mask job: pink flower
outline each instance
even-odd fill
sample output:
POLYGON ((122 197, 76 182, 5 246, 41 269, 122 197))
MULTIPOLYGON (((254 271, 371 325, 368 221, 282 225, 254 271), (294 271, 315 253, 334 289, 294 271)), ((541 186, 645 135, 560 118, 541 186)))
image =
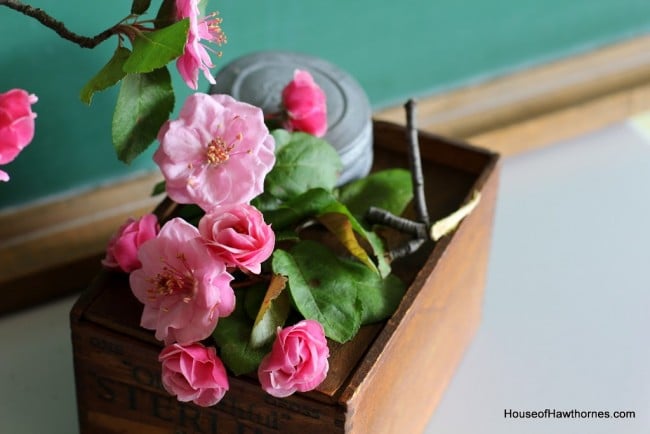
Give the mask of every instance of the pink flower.
MULTIPOLYGON (((212 85, 215 81, 211 74, 210 68, 214 67, 206 48, 201 41, 208 41, 220 46, 226 42, 226 37, 222 30, 220 25, 222 21, 215 13, 201 19, 198 4, 201 0, 176 0, 176 15, 178 20, 189 18, 189 27, 187 39, 183 54, 177 60, 177 68, 181 76, 189 87, 196 90, 198 86, 198 73, 201 69, 205 77, 212 85)), ((221 56, 220 51, 216 55, 221 56)))
POLYGON ((262 109, 238 101, 227 95, 211 95, 196 93, 189 96, 180 112, 179 119, 165 122, 158 135, 160 145, 153 157, 165 177, 167 193, 177 203, 195 203, 207 212, 218 206, 246 203, 263 191, 264 178, 275 162, 274 148, 276 144, 264 123, 262 109))
POLYGON ((218 357, 213 347, 204 347, 200 342, 185 346, 175 344, 165 347, 159 356, 159 360, 162 364, 162 382, 165 389, 180 401, 185 402, 191 401, 200 406, 207 407, 217 404, 223 397, 229 388, 228 378, 224 365, 218 357))
POLYGON ((258 377, 263 389, 272 396, 279 397, 287 397, 296 391, 303 392, 313 390, 325 379, 329 366, 328 362, 329 352, 323 328, 319 322, 312 320, 304 320, 296 324, 279 331, 272 347, 272 351, 262 361, 258 369, 258 377))
MULTIPOLYGON (((33 94, 28 94, 25 90, 19 89, 13 89, 1 94, 0 95, 0 164, 6 164, 14 160, 21 151, 32 141, 34 134, 36 114, 32 112, 31 105, 37 102, 38 98, 33 94)), ((0 169, 0 181, 7 181, 10 179, 8 174, 0 169)))
POLYGON ((275 236, 270 226, 265 223, 261 212, 254 207, 246 204, 217 208, 203 217, 199 222, 199 231, 204 238, 212 253, 219 257, 229 266, 235 266, 249 271, 256 274, 260 274, 260 266, 272 253, 275 242, 275 236))
POLYGON ((167 344, 177 342, 183 346, 209 337, 216 326, 219 317, 227 316, 234 310, 235 296, 230 284, 232 277, 225 269, 225 264, 210 254, 197 229, 180 218, 174 218, 164 225, 157 237, 146 242, 139 248, 138 257, 143 267, 130 273, 130 285, 133 293, 144 305, 141 321, 142 328, 156 330, 155 337, 167 344))
POLYGON ((296 70, 292 81, 283 89, 282 96, 283 105, 287 113, 288 118, 285 122, 285 128, 291 131, 300 131, 308 133, 318 137, 324 136, 327 130, 327 116, 326 97, 324 92, 314 81, 309 72, 301 70, 296 70))
POLYGON ((156 215, 151 214, 147 214, 137 220, 129 218, 109 240, 105 257, 102 261, 103 265, 109 268, 120 269, 125 272, 129 273, 141 267, 141 263, 137 256, 139 247, 146 241, 155 237, 160 229, 156 215))

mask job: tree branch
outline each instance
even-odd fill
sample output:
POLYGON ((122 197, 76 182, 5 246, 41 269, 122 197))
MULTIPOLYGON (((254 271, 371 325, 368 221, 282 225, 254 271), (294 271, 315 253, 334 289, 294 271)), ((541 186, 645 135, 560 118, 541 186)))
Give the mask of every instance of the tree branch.
POLYGON ((121 33, 123 25, 119 23, 107 29, 93 37, 82 36, 68 30, 62 22, 55 19, 41 9, 27 5, 17 0, 0 0, 0 6, 5 6, 35 19, 45 26, 55 31, 60 36, 65 39, 75 43, 81 47, 90 49, 95 47, 113 35, 121 33))

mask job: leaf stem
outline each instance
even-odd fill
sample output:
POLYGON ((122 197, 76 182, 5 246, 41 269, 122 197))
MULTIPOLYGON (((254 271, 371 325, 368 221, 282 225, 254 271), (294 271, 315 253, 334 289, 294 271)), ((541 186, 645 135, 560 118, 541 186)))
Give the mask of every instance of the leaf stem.
POLYGON ((112 35, 122 33, 124 26, 121 22, 111 27, 92 37, 88 37, 76 34, 68 29, 62 22, 57 20, 41 9, 32 7, 17 0, 0 0, 0 6, 5 6, 35 19, 45 26, 51 29, 64 39, 68 40, 75 43, 83 48, 87 48, 92 49, 112 36, 112 35))

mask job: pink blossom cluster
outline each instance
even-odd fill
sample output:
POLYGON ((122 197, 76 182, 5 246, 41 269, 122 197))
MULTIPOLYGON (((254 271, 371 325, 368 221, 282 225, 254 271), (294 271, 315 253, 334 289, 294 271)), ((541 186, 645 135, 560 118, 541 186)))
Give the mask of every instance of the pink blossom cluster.
POLYGON ((176 19, 181 20, 187 18, 189 22, 188 34, 183 54, 178 59, 176 64, 179 72, 188 87, 196 90, 198 86, 198 75, 200 69, 211 84, 216 83, 210 72, 210 68, 214 67, 207 48, 203 45, 203 41, 211 42, 219 46, 226 43, 226 37, 221 28, 221 20, 216 13, 202 18, 199 8, 199 0, 176 0, 176 19))
MULTIPOLYGON (((7 164, 14 160, 18 155, 32 140, 34 135, 36 114, 32 112, 31 105, 37 102, 38 98, 34 94, 30 94, 22 89, 12 89, 4 93, 0 94, 0 165, 7 164)), ((0 181, 6 182, 10 179, 8 174, 0 169, 0 181)))
MULTIPOLYGON (((177 119, 165 122, 158 135, 160 145, 153 156, 164 177, 168 196, 177 203, 198 205, 205 213, 196 227, 178 217, 168 221, 160 228, 153 214, 126 222, 110 240, 104 265, 130 273, 130 286, 135 297, 144 305, 140 326, 155 331, 155 337, 166 344, 159 357, 162 367, 162 381, 166 390, 182 401, 191 401, 198 405, 209 406, 219 402, 229 388, 227 373, 215 349, 200 343, 214 332, 219 320, 234 312, 236 300, 231 284, 233 269, 248 274, 260 274, 262 263, 271 256, 275 243, 275 235, 261 213, 248 202, 263 191, 264 179, 275 163, 274 141, 265 125, 261 109, 238 101, 229 96, 195 93, 186 100, 177 119)), ((280 397, 315 389, 327 375, 329 353, 322 325, 312 320, 306 320, 278 331, 272 350, 259 367, 258 375, 263 388, 271 395, 280 397)))
POLYGON ((282 90, 282 102, 285 112, 285 118, 284 127, 290 131, 299 131, 308 133, 318 137, 324 136, 327 131, 327 114, 326 97, 325 93, 318 85, 308 71, 296 69, 292 81, 282 90))

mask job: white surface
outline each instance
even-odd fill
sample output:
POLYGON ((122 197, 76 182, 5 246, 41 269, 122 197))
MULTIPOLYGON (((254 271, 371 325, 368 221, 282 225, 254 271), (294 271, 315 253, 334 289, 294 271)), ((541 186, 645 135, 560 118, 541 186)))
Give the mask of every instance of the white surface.
MULTIPOLYGON (((426 429, 426 434, 500 433, 650 433, 650 349, 648 335, 650 328, 650 212, 650 145, 629 127, 620 125, 560 146, 507 160, 503 166, 482 324, 440 405, 426 429), (597 411, 634 410, 636 419, 529 420, 504 418, 504 409, 540 411, 545 409, 597 411)), ((0 318, 0 341, 3 345, 0 360, 0 434, 69 434, 77 432, 76 411, 68 314, 74 299, 70 298, 24 313, 0 318)))
POLYGON ((572 433, 650 433, 650 204, 650 146, 627 126, 620 125, 534 153, 507 160, 502 172, 482 324, 461 365, 426 430, 427 434, 456 433, 572 433), (636 419, 504 419, 504 409, 542 411, 547 408, 561 410, 602 411, 634 410, 636 419))

